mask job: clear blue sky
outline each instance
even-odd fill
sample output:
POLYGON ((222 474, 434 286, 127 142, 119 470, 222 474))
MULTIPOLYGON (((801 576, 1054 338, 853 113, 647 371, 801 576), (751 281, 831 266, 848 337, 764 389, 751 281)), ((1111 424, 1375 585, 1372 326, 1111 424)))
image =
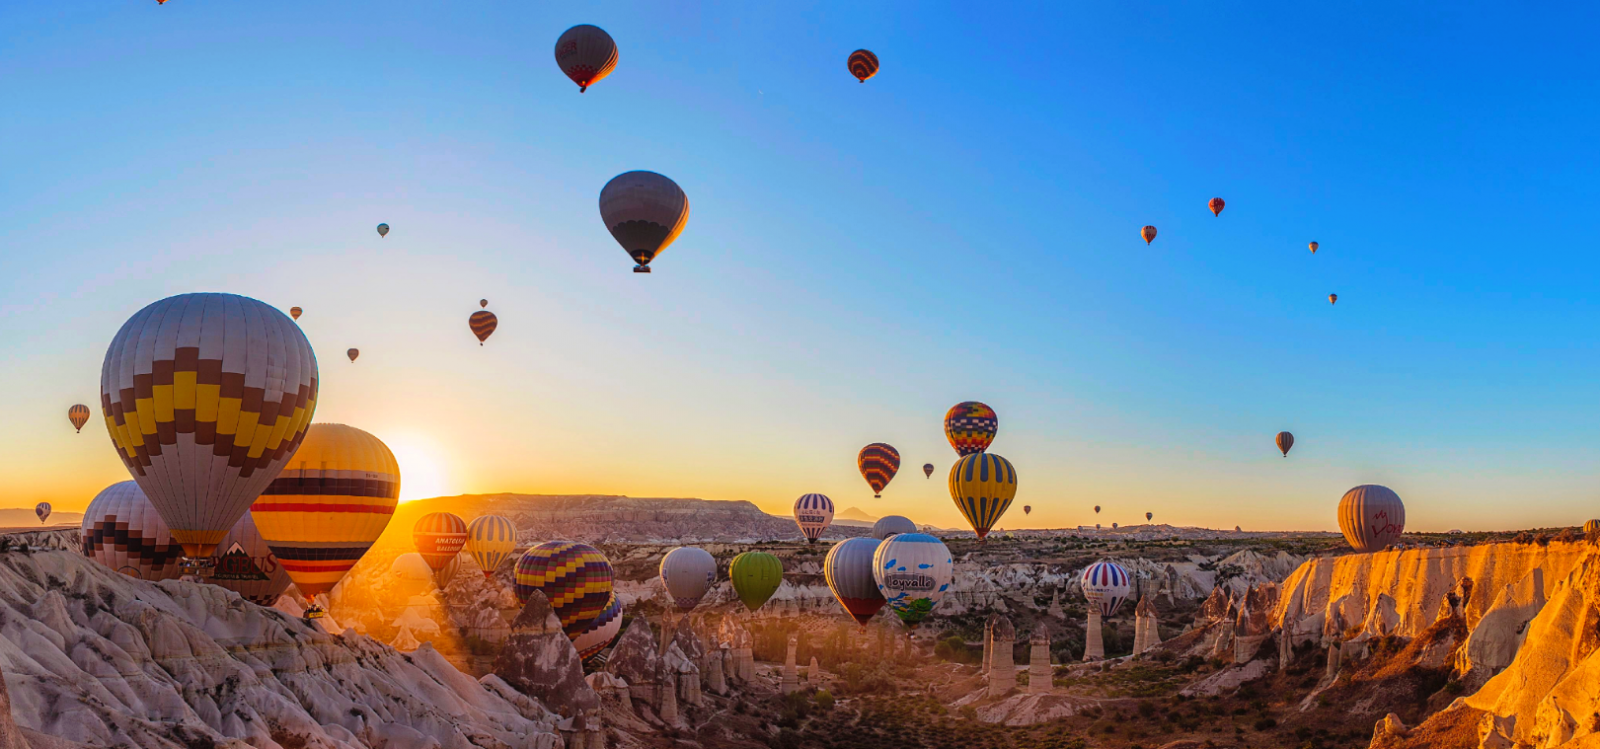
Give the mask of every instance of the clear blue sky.
POLYGON ((995 451, 1017 463, 1030 519, 1014 509, 1001 526, 1054 526, 1139 519, 1232 527, 1333 529, 1336 499, 1355 483, 1388 483, 1406 499, 1413 530, 1575 524, 1596 514, 1595 275, 1597 9, 1476 3, 1409 8, 1380 3, 1245 10, 1216 4, 981 7, 955 4, 236 2, 85 2, 0 4, 0 387, 10 394, 0 435, 1 504, 81 503, 124 473, 97 421, 73 436, 63 413, 75 401, 96 406, 100 361, 115 329, 143 304, 173 293, 218 289, 301 307, 325 377, 318 419, 361 425, 395 445, 417 491, 585 491, 752 500, 779 513, 802 491, 825 491, 842 506, 959 524, 940 480, 953 457, 938 428, 944 409, 960 399, 984 399, 1002 415, 995 451), (595 197, 608 178, 632 168, 661 171, 683 186, 694 208, 685 233, 641 278, 600 224, 595 197), (617 72, 581 96, 552 62, 554 38, 576 22, 607 28, 621 49, 617 72), (879 501, 854 472, 855 449, 877 439, 900 446, 907 467, 879 501), (487 296, 502 328, 480 350, 464 319, 487 296), (864 86, 848 76, 844 57, 858 46, 876 51, 883 70, 864 86), (1299 438, 1287 461, 1270 444, 1279 428, 1299 438), (1150 248, 1136 236, 1144 223, 1161 229, 1150 248), (1220 219, 1204 208, 1213 195, 1229 201, 1220 219))

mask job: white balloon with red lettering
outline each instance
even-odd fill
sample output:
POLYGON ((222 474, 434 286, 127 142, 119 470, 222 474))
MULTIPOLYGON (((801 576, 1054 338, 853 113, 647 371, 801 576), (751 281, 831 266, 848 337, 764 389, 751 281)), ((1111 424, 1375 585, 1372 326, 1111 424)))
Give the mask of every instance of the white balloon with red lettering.
POLYGON ((1342 532, 1353 549, 1359 552, 1373 552, 1380 551, 1397 542, 1404 531, 1405 509, 1400 497, 1389 488, 1379 485, 1362 485, 1349 490, 1339 502, 1338 519, 1342 532))

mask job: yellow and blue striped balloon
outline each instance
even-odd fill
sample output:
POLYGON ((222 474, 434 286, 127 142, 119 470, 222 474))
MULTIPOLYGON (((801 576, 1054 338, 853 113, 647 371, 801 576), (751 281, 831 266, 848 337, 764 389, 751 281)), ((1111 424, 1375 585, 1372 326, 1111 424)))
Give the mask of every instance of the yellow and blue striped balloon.
POLYGON ((981 539, 985 537, 1013 501, 1017 491, 1017 476, 1012 463, 994 453, 980 452, 964 456, 952 466, 948 483, 951 497, 981 539))
POLYGON ((516 545, 516 528, 512 521, 502 516, 490 515, 476 518, 468 526, 467 533, 468 537, 463 550, 469 553, 483 572, 486 578, 492 578, 495 570, 512 554, 516 545))

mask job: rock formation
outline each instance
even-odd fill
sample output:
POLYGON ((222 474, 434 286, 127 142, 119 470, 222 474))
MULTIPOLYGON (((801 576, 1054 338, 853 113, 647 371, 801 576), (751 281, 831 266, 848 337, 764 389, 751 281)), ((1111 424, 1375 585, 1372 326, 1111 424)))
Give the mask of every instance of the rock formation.
POLYGON ((729 692, 725 671, 725 664, 729 658, 727 645, 723 645, 708 652, 704 661, 703 673, 705 674, 704 687, 714 693, 720 695, 725 695, 729 692))
POLYGON ((821 680, 822 674, 821 668, 817 658, 814 654, 810 659, 807 669, 807 680, 810 684, 815 685, 819 684, 821 680))
POLYGON ((1156 607, 1147 593, 1140 601, 1135 610, 1135 632, 1133 650, 1133 654, 1138 655, 1146 652, 1161 644, 1156 607))
POLYGON ((675 676, 678 700, 682 705, 699 706, 703 704, 703 697, 700 668, 679 646, 679 642, 675 640, 662 660, 662 667, 675 676))
POLYGON ((1031 694, 1048 694, 1052 692, 1054 673, 1051 663, 1049 628, 1041 621, 1036 626, 1030 640, 1030 660, 1028 669, 1029 681, 1027 692, 1031 694))
POLYGON ((1085 643, 1085 648, 1083 660, 1088 661, 1104 660, 1105 656, 1102 631, 1103 625, 1103 618, 1098 607, 1091 604, 1088 608, 1085 643))
POLYGON ((661 669, 653 631, 648 621, 642 616, 633 619, 614 645, 605 670, 628 684, 632 700, 653 707, 657 704, 656 682, 661 669))
POLYGON ((23 729, 86 745, 178 749, 194 746, 298 746, 340 749, 375 746, 528 747, 551 749, 559 744, 555 716, 493 675, 480 681, 464 675, 426 644, 407 656, 360 634, 331 635, 301 619, 249 603, 220 587, 171 580, 153 584, 121 575, 73 552, 0 552, 0 661, 17 723, 23 729))
POLYGON ((989 673, 987 694, 990 699, 999 699, 1014 691, 1017 685, 1017 676, 1014 661, 1015 627, 1007 617, 998 617, 993 624, 993 646, 989 673))
POLYGON ((551 709, 564 716, 571 717, 600 705, 599 698, 585 681, 579 655, 542 592, 534 590, 522 612, 511 625, 511 632, 501 649, 495 664, 495 674, 516 689, 542 702, 551 709))
POLYGON ((797 665, 798 634, 792 632, 788 635, 785 661, 782 672, 780 692, 786 695, 799 690, 799 685, 797 665))
POLYGON ((996 621, 1000 618, 1000 614, 992 614, 985 620, 983 640, 983 649, 981 657, 980 674, 987 674, 990 669, 993 650, 993 632, 996 621))
POLYGON ((1279 587, 1271 582, 1249 587, 1239 607, 1235 621, 1233 662, 1242 664, 1253 660, 1263 644, 1271 635, 1274 628, 1272 617, 1279 598, 1279 587))

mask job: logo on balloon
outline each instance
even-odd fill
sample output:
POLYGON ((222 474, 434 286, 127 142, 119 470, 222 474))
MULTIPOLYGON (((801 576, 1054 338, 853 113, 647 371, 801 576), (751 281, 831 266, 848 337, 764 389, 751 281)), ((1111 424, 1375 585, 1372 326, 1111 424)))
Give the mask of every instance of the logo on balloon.
POLYGON ((930 575, 918 573, 889 573, 884 576, 884 586, 897 591, 906 591, 927 592, 935 590, 938 582, 930 575))

